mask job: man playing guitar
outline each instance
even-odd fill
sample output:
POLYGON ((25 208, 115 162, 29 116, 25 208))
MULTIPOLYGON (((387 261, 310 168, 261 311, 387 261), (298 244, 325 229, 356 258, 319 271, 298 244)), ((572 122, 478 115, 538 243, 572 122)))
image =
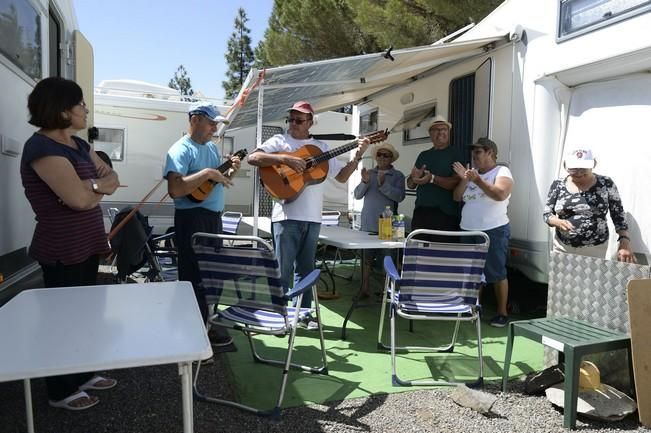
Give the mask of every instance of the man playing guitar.
MULTIPOLYGON (((303 278, 313 270, 320 228, 324 189, 323 183, 307 184, 294 199, 275 202, 272 213, 272 229, 276 254, 281 268, 281 277, 283 286, 287 292, 293 285, 295 272, 298 279, 303 278)), ((298 101, 288 111, 288 131, 284 134, 275 135, 248 156, 249 164, 260 167, 267 167, 275 165, 282 165, 290 168, 292 172, 301 173, 310 168, 305 158, 289 154, 307 145, 317 146, 322 152, 328 152, 328 144, 310 137, 309 129, 313 125, 314 111, 311 105, 305 101, 298 101)), ((344 184, 356 169, 369 144, 369 138, 358 139, 358 145, 354 158, 344 166, 334 158, 328 159, 327 175, 344 184)), ((312 294, 309 290, 304 295, 301 307, 310 308, 312 300, 312 294)), ((308 315, 302 319, 301 325, 310 329, 316 325, 308 315)))
MULTIPOLYGON (((189 110, 189 124, 188 133, 171 146, 168 152, 162 176, 167 179, 169 195, 174 199, 175 209, 175 238, 178 250, 178 276, 180 281, 191 281, 204 321, 207 319, 208 309, 196 259, 192 247, 192 236, 195 232, 222 233, 221 213, 224 209, 224 188, 232 185, 230 178, 240 167, 240 159, 232 156, 230 168, 224 174, 216 168, 222 163, 218 149, 211 140, 217 129, 218 123, 227 121, 214 105, 200 102, 192 105, 189 110), (216 184, 205 200, 199 202, 191 200, 187 197, 207 180, 216 184)), ((213 346, 229 346, 233 340, 227 335, 209 335, 213 346)))

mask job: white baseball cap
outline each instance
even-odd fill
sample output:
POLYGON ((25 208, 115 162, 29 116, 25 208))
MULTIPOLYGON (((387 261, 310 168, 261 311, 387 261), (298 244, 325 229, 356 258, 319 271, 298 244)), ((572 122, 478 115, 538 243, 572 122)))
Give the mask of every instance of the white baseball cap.
POLYGON ((565 158, 565 169, 575 169, 580 168, 591 169, 595 167, 595 160, 592 152, 590 148, 585 147, 581 147, 570 150, 567 154, 565 158))

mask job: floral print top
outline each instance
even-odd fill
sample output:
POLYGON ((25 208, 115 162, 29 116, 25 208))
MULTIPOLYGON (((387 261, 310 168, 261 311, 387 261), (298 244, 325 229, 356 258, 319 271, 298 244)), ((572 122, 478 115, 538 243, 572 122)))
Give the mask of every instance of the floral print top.
POLYGON ((549 219, 553 216, 570 221, 575 229, 565 233, 556 228, 556 234, 561 242, 573 247, 582 247, 600 245, 608 240, 608 230, 606 216, 609 210, 615 227, 616 231, 627 230, 628 226, 626 222, 624 210, 618 190, 612 179, 606 176, 596 175, 596 182, 589 190, 576 193, 570 192, 566 186, 566 178, 555 180, 550 187, 543 215, 544 222, 549 224, 549 219))

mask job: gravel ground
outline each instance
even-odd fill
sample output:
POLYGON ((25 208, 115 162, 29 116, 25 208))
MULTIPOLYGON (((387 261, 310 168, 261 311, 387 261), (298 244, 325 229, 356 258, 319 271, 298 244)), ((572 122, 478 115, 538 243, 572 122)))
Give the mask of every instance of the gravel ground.
MULTIPOLYGON (((502 394, 497 384, 487 384, 483 390, 498 396, 490 417, 456 405, 448 396, 452 388, 413 391, 288 409, 284 411, 279 421, 262 418, 231 408, 199 402, 195 402, 195 433, 226 432, 232 433, 269 432, 449 432, 562 432, 562 411, 554 409, 545 397, 524 396, 520 393, 522 383, 513 383, 508 394, 502 394)), ((87 433, 94 432, 129 433, 161 433, 182 431, 180 380, 175 366, 156 367, 112 371, 109 375, 121 381, 115 389, 97 394, 102 399, 99 405, 87 411, 74 412, 51 408, 47 405, 44 380, 36 380, 32 382, 36 430, 40 433, 87 433)), ((0 433, 16 433, 26 431, 22 382, 0 383, 0 433)), ((202 381, 207 391, 227 397, 232 396, 227 370, 217 354, 215 364, 203 367, 202 381)), ((620 422, 606 423, 579 418, 577 428, 582 432, 650 432, 638 424, 637 416, 633 415, 620 422)))

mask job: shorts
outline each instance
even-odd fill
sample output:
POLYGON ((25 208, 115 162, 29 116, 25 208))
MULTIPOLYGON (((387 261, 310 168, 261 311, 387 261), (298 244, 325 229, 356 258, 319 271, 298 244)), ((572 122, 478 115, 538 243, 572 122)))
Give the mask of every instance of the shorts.
POLYGON ((484 273, 487 283, 492 283, 501 281, 507 278, 506 262, 508 257, 510 233, 510 225, 508 224, 488 230, 483 231, 489 236, 490 242, 489 248, 485 264, 484 273))

